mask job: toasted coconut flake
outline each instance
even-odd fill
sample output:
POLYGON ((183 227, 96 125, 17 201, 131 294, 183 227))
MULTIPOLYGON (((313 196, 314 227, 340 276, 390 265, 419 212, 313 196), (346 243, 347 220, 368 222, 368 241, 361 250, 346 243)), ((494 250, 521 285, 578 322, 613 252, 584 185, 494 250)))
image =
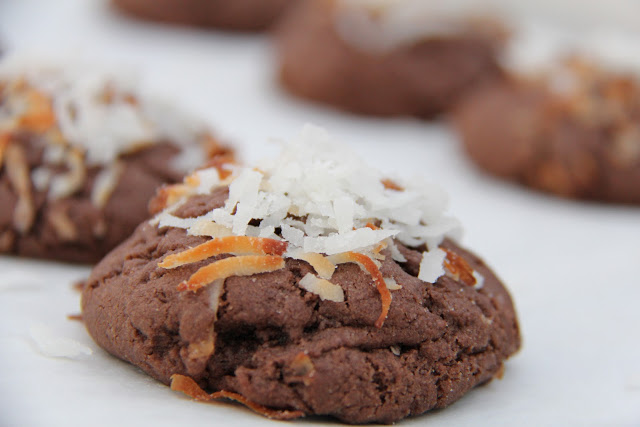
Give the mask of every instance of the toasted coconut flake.
POLYGON ((81 314, 75 313, 77 314, 68 314, 66 317, 68 320, 80 322, 84 322, 83 315, 81 314))
POLYGON ((10 142, 10 134, 8 133, 0 133, 0 171, 2 168, 6 150, 10 142))
MULTIPOLYGON (((163 211, 154 217, 150 222, 153 225, 157 226, 158 228, 169 227, 173 227, 187 229, 191 227, 196 223, 197 219, 195 218, 181 218, 173 215, 166 211, 163 211)), ((182 205, 182 203, 177 205, 178 207, 182 205)))
POLYGON ((474 275, 474 271, 464 258, 454 252, 447 249, 443 249, 446 253, 446 257, 444 261, 444 266, 446 270, 446 274, 453 279, 463 283, 468 286, 474 286, 476 283, 476 279, 474 275))
POLYGON ((246 255, 250 254, 271 255, 282 255, 286 250, 288 243, 272 239, 244 236, 227 236, 211 240, 185 251, 167 256, 158 266, 168 269, 176 268, 183 265, 197 262, 217 255, 224 254, 246 255))
POLYGON ((210 308, 214 314, 214 318, 217 319, 217 314, 219 306, 220 300, 224 287, 224 280, 220 279, 213 282, 213 283, 209 288, 209 296, 210 308))
POLYGON ((384 278, 385 283, 387 287, 390 291, 393 291, 402 289, 402 285, 398 284, 395 279, 391 277, 386 277, 388 278, 384 278))
POLYGON ((48 219, 52 226, 58 238, 64 242, 71 242, 77 240, 78 236, 78 232, 74 223, 62 208, 56 207, 49 212, 48 219))
POLYGON ((156 194, 149 204, 149 210, 152 215, 158 214, 171 205, 175 205, 178 201, 191 192, 191 189, 189 185, 181 184, 176 184, 172 185, 166 185, 161 187, 157 190, 156 194))
POLYGON ((175 374, 170 377, 171 383, 170 388, 175 391, 179 391, 194 399, 198 401, 210 401, 215 399, 212 396, 204 391, 192 378, 178 374, 175 374))
POLYGON ((17 194, 18 198, 16 206, 13 215, 13 224, 15 229, 20 233, 27 233, 32 226, 36 215, 31 194, 31 186, 29 169, 24 151, 21 147, 15 144, 10 144, 6 150, 6 162, 7 174, 11 183, 17 194))
POLYGON ((383 241, 374 248, 372 252, 372 257, 377 261, 383 261, 386 257, 387 256, 381 254, 382 250, 386 249, 387 245, 386 241, 383 241))
POLYGON ((388 314, 392 300, 392 296, 380 271, 372 259, 365 255, 355 252, 345 252, 345 253, 334 255, 329 258, 337 264, 353 262, 357 264, 365 271, 371 275, 381 296, 382 311, 375 323, 375 328, 381 328, 388 314))
POLYGON ((288 256, 294 259, 298 259, 306 262, 310 264, 314 269, 319 277, 323 279, 329 280, 332 276, 335 270, 336 266, 326 257, 321 254, 315 253, 299 253, 297 254, 288 254, 288 256))
POLYGON ((340 303, 345 301, 344 291, 341 287, 327 280, 319 278, 311 273, 307 273, 299 282, 299 286, 306 290, 319 296, 321 300, 327 300, 340 303))
MULTIPOLYGON (((168 201, 169 193, 166 184, 157 189, 155 194, 150 200, 148 206, 148 210, 151 215, 156 216, 162 213, 169 206, 168 201)), ((155 221, 157 217, 155 217, 150 221, 155 221)))
POLYGON ((502 363, 493 377, 499 380, 502 380, 504 376, 505 370, 505 365, 503 364, 502 363))
POLYGON ((418 276, 420 280, 431 283, 435 283, 439 277, 445 274, 443 264, 447 254, 445 251, 440 248, 436 248, 423 253, 418 276))
POLYGON ((235 164, 234 156, 228 153, 223 154, 217 154, 213 155, 211 160, 207 163, 207 167, 215 168, 218 172, 220 180, 224 180, 230 177, 233 172, 231 166, 235 164))
POLYGON ((214 344, 213 333, 205 339, 200 341, 190 343, 187 348, 188 359, 208 359, 214 352, 215 348, 214 344))
POLYGON ((213 221, 206 219, 199 219, 193 226, 188 229, 187 234, 195 236, 206 236, 214 238, 220 238, 225 237, 232 236, 232 232, 231 229, 225 226, 218 224, 213 221))
POLYGON ((27 110, 18 120, 18 126, 37 132, 45 132, 54 126, 56 122, 55 116, 50 99, 44 94, 34 89, 29 89, 26 95, 28 106, 27 110))
POLYGON ((397 191, 404 191, 404 188, 392 180, 387 178, 382 180, 382 183, 385 189, 397 191))
POLYGON ((480 289, 484 286, 484 282, 485 280, 484 276, 477 271, 474 270, 473 273, 473 277, 474 277, 476 281, 474 287, 476 289, 480 289))
POLYGON ((83 154, 80 150, 74 148, 68 151, 65 157, 65 161, 69 169, 68 173, 56 176, 52 179, 48 197, 53 200, 67 197, 79 190, 83 186, 86 176, 86 171, 83 154))
POLYGON ((117 186, 121 175, 124 171, 124 165, 120 162, 116 162, 108 167, 100 171, 95 180, 92 191, 91 196, 92 203, 97 207, 101 209, 105 207, 107 203, 117 186))
POLYGON ((314 376, 316 371, 313 363, 309 356, 305 352, 301 352, 297 354, 289 365, 292 375, 289 379, 295 381, 303 382, 306 386, 310 385, 314 376))
POLYGON ((182 291, 187 290, 195 291, 217 280, 221 280, 233 276, 248 276, 256 274, 275 271, 284 268, 285 262, 283 258, 279 256, 240 256, 228 258, 220 260, 201 268, 188 279, 188 281, 182 283, 178 286, 178 290, 182 291))
POLYGON ((239 394, 226 391, 220 391, 210 394, 206 393, 192 378, 178 374, 171 375, 171 390, 177 391, 181 392, 198 401, 208 402, 220 399, 228 399, 233 400, 247 407, 257 413, 271 419, 282 420, 289 420, 299 418, 305 415, 303 411, 276 410, 270 409, 251 401, 239 394))
POLYGON ((197 187, 201 184, 201 180, 199 176, 199 175, 194 173, 194 174, 189 175, 184 178, 184 183, 188 185, 186 186, 193 187, 197 187))

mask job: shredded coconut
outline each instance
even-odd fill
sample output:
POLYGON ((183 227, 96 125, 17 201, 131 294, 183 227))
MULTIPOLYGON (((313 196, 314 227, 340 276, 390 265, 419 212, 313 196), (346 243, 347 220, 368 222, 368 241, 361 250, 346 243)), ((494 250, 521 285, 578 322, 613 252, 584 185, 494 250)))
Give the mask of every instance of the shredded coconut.
POLYGON ((366 51, 381 52, 425 38, 437 36, 446 36, 459 33, 467 28, 471 19, 499 14, 498 9, 484 0, 449 0, 445 1, 425 0, 338 0, 336 4, 335 17, 335 27, 339 35, 347 42, 356 47, 366 51))
MULTIPOLYGON (((22 79, 50 97, 58 126, 65 140, 85 153, 86 161, 91 165, 104 165, 114 161, 120 155, 130 153, 161 141, 171 141, 190 148, 182 156, 192 159, 203 159, 206 153, 194 142, 207 131, 204 125, 187 119, 183 114, 157 99, 142 95, 138 89, 139 83, 138 79, 121 71, 109 71, 80 63, 74 63, 64 67, 56 64, 19 55, 6 57, 0 64, 0 79, 7 80, 22 79)), ((183 158, 178 158, 175 163, 185 172, 198 165, 183 158)), ((11 112, 2 111, 0 115, 0 120, 11 117, 11 112)), ((16 103, 12 110, 24 108, 23 103, 16 103)))
POLYGON ((344 302, 345 300, 343 288, 327 280, 319 278, 308 272, 299 282, 300 287, 308 291, 316 294, 323 300, 327 300, 335 302, 344 302))
POLYGON ((394 278, 390 277, 386 277, 388 278, 384 278, 385 283, 388 289, 391 290, 398 290, 402 288, 403 287, 399 284, 397 282, 394 278))
POLYGON ((426 282, 435 283, 438 278, 445 274, 445 272, 443 264, 446 257, 446 252, 439 248, 435 248, 426 252, 424 252, 420 267, 418 278, 426 282))
POLYGON ((483 275, 478 272, 474 270, 472 274, 476 282, 474 286, 475 289, 481 289, 484 285, 484 283, 485 279, 483 275))
POLYGON ((119 162, 114 162, 114 163, 100 171, 96 177, 91 195, 91 199, 94 205, 102 209, 107 203, 114 190, 115 190, 120 177, 124 170, 124 165, 119 162))
MULTIPOLYGON (((389 247, 393 258, 399 261, 406 261, 390 238, 412 247, 426 245, 429 249, 421 265, 421 279, 432 283, 444 273, 443 264, 445 253, 437 248, 445 237, 457 238, 462 230, 456 219, 446 215, 447 196, 439 187, 425 182, 398 182, 399 187, 393 188, 384 185, 386 178, 381 172, 371 168, 353 153, 333 141, 325 130, 308 124, 298 136, 285 145, 277 158, 263 161, 258 168, 235 168, 230 178, 221 181, 217 169, 213 168, 198 171, 186 179, 184 184, 174 186, 176 198, 150 222, 159 227, 174 227, 186 229, 189 234, 219 237, 223 235, 250 236, 283 240, 288 244, 287 257, 314 261, 321 278, 330 278, 332 267, 329 260, 312 259, 309 254, 337 255, 354 252, 366 255, 379 267, 379 245, 389 247), (172 214, 193 194, 209 194, 213 189, 229 184, 229 196, 225 205, 196 218, 179 218, 172 214)), ((393 281, 387 281, 391 289, 395 288, 393 281)))
MULTIPOLYGON (((455 237, 461 232, 458 220, 445 215, 447 197, 439 187, 422 182, 401 182, 404 191, 387 189, 383 184, 384 175, 368 166, 353 153, 332 141, 327 131, 308 124, 296 139, 285 145, 278 158, 263 161, 258 170, 249 168, 235 170, 229 190, 229 197, 224 206, 207 213, 200 217, 184 219, 172 216, 177 204, 169 206, 152 221, 161 227, 168 226, 190 229, 205 219, 231 229, 234 235, 242 235, 269 230, 259 236, 284 240, 303 251, 332 255, 351 251, 372 252, 378 244, 391 236, 409 246, 419 246, 425 244, 430 248, 438 246, 446 236, 455 237), (381 224, 377 229, 366 227, 373 219, 381 224), (252 228, 248 223, 253 220, 260 220, 260 226, 252 228), (281 235, 276 235, 273 226, 281 229, 281 235)), ((197 172, 199 187, 184 194, 180 200, 184 200, 192 194, 208 192, 222 183, 212 175, 213 168, 197 172)))
POLYGON ((29 330, 30 337, 40 353, 48 357, 67 358, 76 359, 92 355, 93 351, 88 347, 72 339, 56 335, 50 328, 43 324, 38 323, 31 326, 29 330))

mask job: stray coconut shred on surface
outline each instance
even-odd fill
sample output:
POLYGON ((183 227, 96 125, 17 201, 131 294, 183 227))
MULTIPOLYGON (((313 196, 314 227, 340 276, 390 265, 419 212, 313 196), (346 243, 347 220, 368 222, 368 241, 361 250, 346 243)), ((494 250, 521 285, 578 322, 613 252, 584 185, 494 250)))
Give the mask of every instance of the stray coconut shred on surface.
POLYGON ((384 257, 381 251, 387 249, 395 261, 406 262, 395 242, 414 248, 425 248, 418 278, 426 282, 435 282, 441 275, 467 273, 467 284, 478 286, 477 274, 468 273, 470 268, 439 247, 445 238, 457 239, 462 231, 458 220, 446 215, 447 196, 439 187, 422 182, 403 182, 389 179, 380 172, 369 167, 353 153, 334 142, 325 130, 308 124, 297 137, 283 147, 279 157, 262 163, 258 168, 247 168, 228 163, 197 171, 185 179, 184 183, 166 187, 159 194, 163 208, 151 221, 152 226, 184 228, 189 235, 206 236, 213 238, 196 247, 166 256, 158 265, 163 268, 176 268, 222 254, 235 255, 202 267, 177 288, 194 291, 232 276, 246 276, 284 268, 286 258, 304 260, 314 268, 316 274, 307 274, 298 285, 325 300, 344 302, 344 291, 330 280, 338 264, 355 263, 368 273, 381 296, 382 311, 374 326, 381 328, 390 308, 392 292, 403 285, 383 276, 379 268, 384 257), (195 218, 180 218, 173 213, 192 196, 211 193, 214 189, 229 186, 229 195, 225 205, 195 218))

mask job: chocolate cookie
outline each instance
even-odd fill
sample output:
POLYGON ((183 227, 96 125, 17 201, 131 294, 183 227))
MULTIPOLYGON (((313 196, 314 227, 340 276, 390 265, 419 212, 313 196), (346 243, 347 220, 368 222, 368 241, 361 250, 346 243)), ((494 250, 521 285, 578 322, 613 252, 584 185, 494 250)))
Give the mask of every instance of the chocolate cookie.
POLYGON ((147 203, 161 184, 179 181, 185 173, 203 164, 213 156, 229 153, 228 149, 220 145, 203 126, 181 118, 177 113, 137 94, 129 83, 115 77, 93 71, 26 65, 17 60, 9 59, 0 65, 0 253, 77 262, 96 262, 131 234, 139 223, 148 217, 147 203))
POLYGON ((459 108, 456 122, 467 152, 476 164, 485 170, 500 177, 561 196, 610 202, 640 204, 640 79, 630 74, 608 72, 592 63, 574 58, 560 63, 544 74, 535 78, 515 75, 508 81, 484 88, 466 100, 459 108))
POLYGON ((307 128, 299 140, 288 145, 279 159, 258 169, 213 169, 204 169, 187 178, 184 184, 163 189, 153 205, 159 212, 152 221, 141 224, 132 237, 107 256, 93 271, 83 291, 82 307, 87 329, 98 344, 111 353, 138 366, 157 379, 200 400, 231 398, 273 418, 291 418, 311 414, 330 415, 348 423, 391 422, 453 403, 471 389, 502 373, 503 361, 518 349, 520 341, 516 317, 509 293, 485 263, 453 241, 459 223, 444 214, 444 195, 432 186, 388 180, 342 149, 326 143, 326 134, 307 128))
POLYGON ((270 26, 294 0, 152 0, 112 0, 113 4, 120 9, 135 16, 144 19, 186 25, 208 27, 215 27, 234 30, 263 30, 270 26))
POLYGON ((481 82, 498 77, 502 74, 496 58, 507 33, 499 24, 483 19, 472 19, 471 15, 463 17, 448 10, 447 3, 418 0, 385 3, 374 0, 307 0, 301 2, 286 15, 278 26, 277 38, 280 66, 279 78, 284 88, 296 95, 357 113, 383 116, 394 115, 409 115, 429 118, 448 110, 466 93, 481 82))

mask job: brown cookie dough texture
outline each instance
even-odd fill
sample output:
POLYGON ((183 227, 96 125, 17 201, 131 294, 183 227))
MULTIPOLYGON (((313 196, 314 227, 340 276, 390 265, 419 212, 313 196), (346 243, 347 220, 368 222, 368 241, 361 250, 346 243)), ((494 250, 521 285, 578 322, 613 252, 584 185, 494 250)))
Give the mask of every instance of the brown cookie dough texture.
POLYGON ((471 89, 483 82, 501 76, 501 70, 496 59, 507 32, 494 21, 444 12, 442 17, 430 12, 431 8, 446 8, 436 2, 421 0, 388 3, 372 0, 305 0, 292 9, 278 25, 277 42, 280 64, 279 77, 283 87, 295 95, 356 113, 381 116, 406 115, 430 118, 448 110, 471 89), (410 10, 395 10, 415 8, 415 14, 410 10))
MULTIPOLYGON (((258 411, 283 418, 299 415, 329 415, 349 423, 392 422, 453 403, 471 389, 502 374, 504 360, 518 349, 520 341, 515 311, 507 290, 483 261, 444 236, 437 251, 446 256, 435 269, 443 268, 431 282, 419 279, 425 272, 425 246, 409 248, 397 239, 386 239, 360 251, 307 254, 294 251, 295 239, 232 236, 223 224, 210 221, 222 210, 242 216, 252 175, 248 174, 231 181, 223 181, 206 195, 199 191, 189 195, 184 186, 173 187, 168 195, 187 194, 184 199, 137 229, 133 236, 111 253, 94 269, 83 292, 82 307, 87 329, 98 344, 111 353, 138 366, 158 380, 176 387, 177 375, 189 377, 207 392, 236 393, 236 399, 262 406, 258 411), (228 201, 237 197, 241 187, 245 189, 237 204, 228 201), (233 271, 223 271, 226 264, 235 266, 233 271)), ((274 235, 296 236, 284 224, 311 230, 321 222, 318 215, 308 213, 306 227, 301 217, 288 215, 274 235)), ((365 227, 357 220, 355 228, 341 232, 343 236, 369 235, 386 230, 369 223, 365 227)), ((277 180, 263 181, 261 187, 277 187, 281 177, 295 172, 295 166, 281 162, 284 173, 277 180)), ((380 187, 391 200, 404 191, 400 185, 380 187)), ((254 217, 247 231, 269 230, 254 217)), ((191 177, 191 184, 202 186, 203 179, 191 177)), ((291 208, 301 216, 302 205, 291 208)), ((193 396, 207 396, 199 389, 193 396)), ((166 190, 159 199, 168 201, 166 190)), ((269 222, 269 214, 261 222, 269 222)))
POLYGON ((55 68, 38 70, 30 68, 18 72, 14 65, 0 64, 0 253, 76 262, 96 262, 133 232, 138 224, 148 217, 147 203, 161 184, 180 180, 185 172, 205 163, 209 157, 229 153, 201 126, 181 129, 172 113, 148 110, 149 103, 130 88, 123 88, 105 75, 86 75, 55 68), (166 125, 174 129, 161 129, 166 125))
POLYGON ((483 88, 465 101, 457 112, 457 125, 467 152, 478 166, 497 176, 564 197, 623 203, 640 203, 640 80, 634 75, 607 71, 590 62, 575 57, 561 62, 543 75, 535 77, 514 76, 508 81, 483 88))
POLYGON ((294 0, 111 0, 114 5, 124 11, 140 18, 155 21, 203 27, 214 27, 233 30, 263 30, 270 26, 294 0))

